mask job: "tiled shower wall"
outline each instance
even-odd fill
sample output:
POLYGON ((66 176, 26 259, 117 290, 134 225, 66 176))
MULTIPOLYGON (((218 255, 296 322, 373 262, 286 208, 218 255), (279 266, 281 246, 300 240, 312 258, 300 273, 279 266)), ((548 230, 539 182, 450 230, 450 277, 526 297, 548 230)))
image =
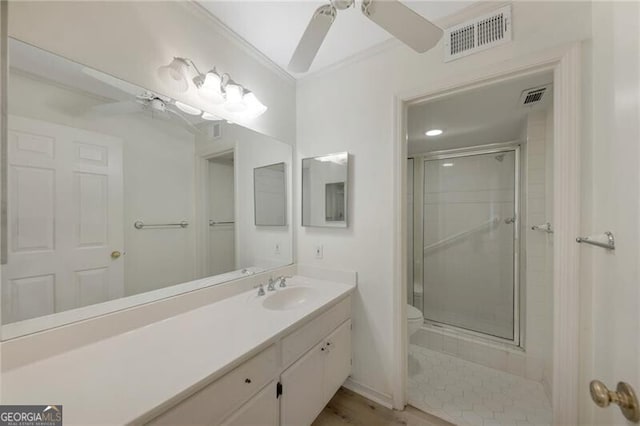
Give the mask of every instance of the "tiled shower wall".
POLYGON ((521 259, 521 276, 524 280, 524 291, 522 305, 524 326, 523 341, 524 350, 503 344, 481 341, 465 334, 443 329, 433 326, 425 326, 410 339, 412 343, 434 350, 457 356, 463 359, 541 382, 547 394, 551 397, 553 292, 552 288, 552 235, 530 229, 532 225, 537 225, 548 221, 552 223, 552 174, 553 114, 551 108, 546 111, 537 111, 530 113, 523 134, 527 141, 523 146, 523 184, 525 191, 523 195, 524 223, 521 223, 522 235, 527 249, 521 259))

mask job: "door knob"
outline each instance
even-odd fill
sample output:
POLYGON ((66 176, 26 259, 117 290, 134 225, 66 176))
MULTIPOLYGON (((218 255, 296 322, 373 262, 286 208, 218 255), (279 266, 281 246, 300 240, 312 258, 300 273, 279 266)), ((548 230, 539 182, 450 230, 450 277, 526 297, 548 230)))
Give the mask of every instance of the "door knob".
POLYGON ((111 258, 113 259, 117 259, 121 256, 121 252, 119 251, 113 251, 111 254, 111 258))
POLYGON ((603 408, 608 406, 612 403, 617 404, 625 417, 629 420, 636 423, 640 422, 640 406, 634 390, 628 383, 620 382, 617 385, 616 391, 612 391, 607 388, 605 384, 598 380, 593 380, 590 384, 590 391, 591 397, 595 404, 603 408))

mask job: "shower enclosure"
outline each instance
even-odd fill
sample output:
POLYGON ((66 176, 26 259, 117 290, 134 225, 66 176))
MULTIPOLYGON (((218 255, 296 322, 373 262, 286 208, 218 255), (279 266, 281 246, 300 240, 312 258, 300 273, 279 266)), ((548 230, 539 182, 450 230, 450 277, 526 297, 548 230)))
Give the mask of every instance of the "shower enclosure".
POLYGON ((519 233, 519 146, 509 146, 456 150, 412 157, 409 161, 409 240, 413 247, 410 251, 410 301, 423 312, 425 321, 434 326, 454 329, 518 345, 520 341, 519 328, 519 287, 518 283, 519 233))

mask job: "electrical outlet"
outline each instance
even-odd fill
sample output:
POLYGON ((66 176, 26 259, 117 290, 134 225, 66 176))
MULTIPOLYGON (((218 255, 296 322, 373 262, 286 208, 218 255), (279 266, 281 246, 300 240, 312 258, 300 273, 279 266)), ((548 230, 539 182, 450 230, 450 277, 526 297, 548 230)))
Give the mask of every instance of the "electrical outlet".
POLYGON ((276 242, 274 248, 274 254, 279 255, 281 253, 280 244, 279 242, 276 242))
POLYGON ((315 258, 318 259, 322 259, 323 257, 323 246, 321 245, 316 245, 314 249, 315 258))

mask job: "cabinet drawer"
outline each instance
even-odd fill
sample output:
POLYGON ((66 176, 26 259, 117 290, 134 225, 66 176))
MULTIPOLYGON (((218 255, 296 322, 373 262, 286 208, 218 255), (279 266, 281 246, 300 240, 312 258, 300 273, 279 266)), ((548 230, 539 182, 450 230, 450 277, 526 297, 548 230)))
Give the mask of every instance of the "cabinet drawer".
POLYGON ((349 296, 319 316, 314 318, 297 330, 283 338, 282 343, 282 351, 283 367, 287 367, 312 347, 324 338, 339 325, 351 316, 351 297, 349 296))
POLYGON ((277 362, 275 346, 272 346, 239 366, 213 383, 189 397, 153 420, 148 424, 157 425, 196 425, 209 425, 218 424, 221 420, 248 400, 253 395, 265 386, 277 374, 277 362))

